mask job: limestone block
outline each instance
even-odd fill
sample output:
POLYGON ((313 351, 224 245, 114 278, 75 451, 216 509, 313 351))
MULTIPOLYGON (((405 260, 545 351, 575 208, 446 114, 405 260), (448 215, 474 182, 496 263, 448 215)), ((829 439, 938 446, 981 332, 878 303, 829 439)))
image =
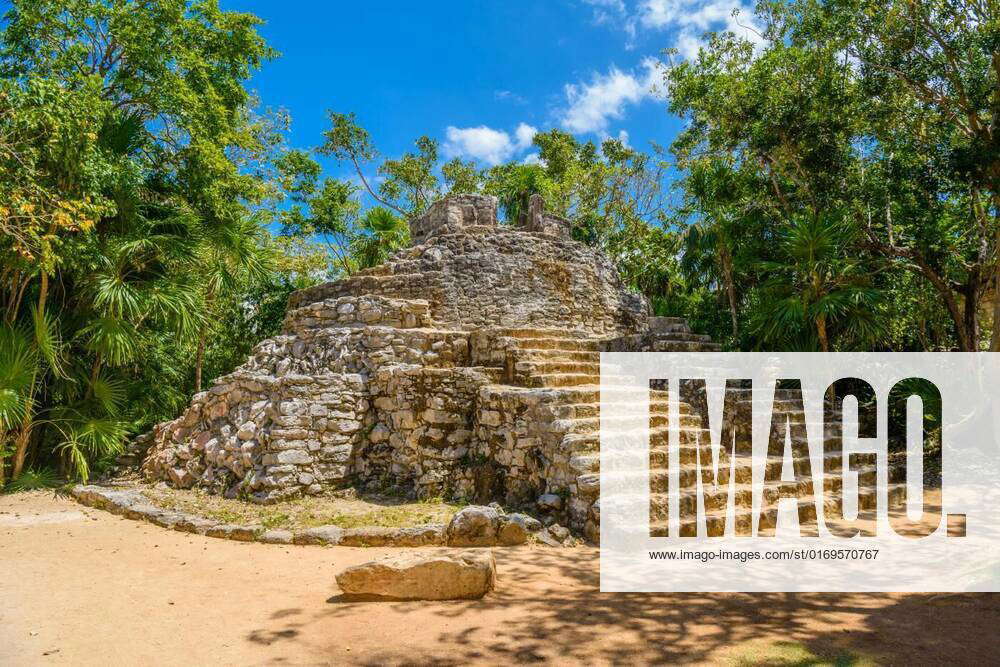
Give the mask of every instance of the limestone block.
POLYGON ((561 497, 559 495, 551 493, 540 495, 536 502, 539 507, 544 510, 559 510, 562 506, 563 502, 561 497))
POLYGON ((478 550, 446 553, 409 552, 384 558, 348 568, 336 576, 337 583, 346 596, 375 596, 389 599, 414 600, 478 599, 496 587, 496 569, 492 552, 478 550))
POLYGON ((299 465, 308 464, 312 462, 312 458, 306 451, 300 450, 287 450, 276 453, 275 460, 278 463, 292 464, 299 465))
POLYGON ((491 546, 496 544, 498 531, 500 527, 500 516, 495 508, 483 506, 467 506, 455 514, 448 525, 447 530, 448 545, 462 547, 491 546))

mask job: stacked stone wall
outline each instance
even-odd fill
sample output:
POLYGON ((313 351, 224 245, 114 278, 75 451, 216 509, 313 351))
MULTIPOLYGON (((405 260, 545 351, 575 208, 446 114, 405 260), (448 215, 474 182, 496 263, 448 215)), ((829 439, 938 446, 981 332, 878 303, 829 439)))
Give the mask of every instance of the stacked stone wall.
POLYGON ((467 368, 450 370, 415 366, 391 366, 382 369, 371 377, 371 389, 375 411, 375 424, 368 438, 370 445, 364 452, 357 471, 366 479, 392 479, 392 485, 410 490, 419 497, 470 497, 475 484, 463 466, 476 456, 472 422, 479 388, 497 379, 488 369, 467 368))
POLYGON ((197 485, 230 496, 243 496, 267 502, 306 493, 319 493, 324 486, 335 486, 346 482, 353 455, 364 426, 370 405, 361 374, 333 374, 318 376, 291 374, 275 377, 236 372, 205 392, 195 395, 188 409, 176 420, 159 425, 154 431, 154 445, 142 467, 150 477, 169 480, 180 489, 197 485))
POLYGON ((648 320, 648 304, 642 296, 625 290, 613 265, 603 255, 574 241, 500 227, 489 235, 450 234, 437 237, 433 245, 414 247, 397 256, 396 261, 407 274, 362 275, 305 290, 292 296, 293 307, 312 301, 353 295, 376 294, 407 299, 420 298, 429 301, 431 317, 438 325, 466 330, 497 326, 510 327, 523 326, 552 327, 583 331, 595 336, 611 336, 644 329, 648 320))
POLYGON ((651 331, 647 300, 625 289, 609 259, 569 238, 569 223, 543 212, 537 198, 521 227, 497 226, 495 198, 465 195, 440 202, 410 225, 415 245, 397 253, 387 263, 342 280, 293 293, 281 334, 260 343, 246 364, 195 397, 182 415, 155 428, 143 466, 147 476, 267 503, 347 485, 375 489, 393 488, 420 497, 440 496, 527 506, 543 495, 577 528, 593 531, 596 493, 589 464, 575 464, 566 417, 579 418, 585 406, 566 406, 566 400, 592 401, 592 391, 570 398, 545 384, 552 376, 533 377, 533 373, 568 373, 572 381, 594 382, 596 349, 645 349, 658 343, 673 324, 654 319, 658 331, 651 331))
POLYGON ((489 233, 483 229, 497 225, 497 199, 491 196, 471 195, 457 195, 435 202, 426 213, 410 222, 411 241, 415 244, 421 244, 438 235, 449 233, 489 233))

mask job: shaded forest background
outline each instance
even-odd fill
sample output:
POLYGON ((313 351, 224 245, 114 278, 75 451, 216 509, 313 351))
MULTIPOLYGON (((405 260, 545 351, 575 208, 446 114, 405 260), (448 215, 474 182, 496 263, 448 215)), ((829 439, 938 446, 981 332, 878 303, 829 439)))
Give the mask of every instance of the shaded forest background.
POLYGON ((610 255, 627 284, 650 297, 657 314, 681 315, 732 350, 1000 351, 1000 255, 1000 6, 991 0, 773 0, 755 6, 764 46, 757 47, 729 33, 710 34, 696 59, 683 61, 667 50, 661 63, 664 111, 684 118, 686 127, 671 144, 638 149, 612 138, 596 145, 554 128, 533 137, 541 160, 480 169, 474 162, 441 159, 438 142, 424 135, 401 157, 382 156, 374 137, 349 110, 330 110, 329 128, 310 151, 288 146, 289 116, 250 94, 246 82, 262 63, 278 56, 258 34, 259 17, 221 10, 215 0, 16 0, 0 24, 0 485, 28 489, 64 477, 85 479, 111 462, 127 438, 175 415, 193 394, 242 362, 256 343, 279 330, 290 291, 379 264, 408 241, 407 220, 448 193, 483 192, 498 196, 504 218, 512 221, 532 193, 573 222, 573 237, 610 255), (324 175, 315 155, 330 156, 357 173, 351 180, 324 175))

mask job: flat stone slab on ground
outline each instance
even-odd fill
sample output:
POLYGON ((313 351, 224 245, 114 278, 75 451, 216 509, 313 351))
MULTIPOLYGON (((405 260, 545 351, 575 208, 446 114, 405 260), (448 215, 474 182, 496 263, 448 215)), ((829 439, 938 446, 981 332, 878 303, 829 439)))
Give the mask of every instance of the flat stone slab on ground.
POLYGON ((336 580, 344 594, 350 597, 373 596, 386 599, 401 600, 429 600, 478 599, 494 589, 496 584, 496 571, 494 558, 491 550, 464 550, 449 553, 431 552, 414 552, 389 556, 348 568, 337 575, 336 580))

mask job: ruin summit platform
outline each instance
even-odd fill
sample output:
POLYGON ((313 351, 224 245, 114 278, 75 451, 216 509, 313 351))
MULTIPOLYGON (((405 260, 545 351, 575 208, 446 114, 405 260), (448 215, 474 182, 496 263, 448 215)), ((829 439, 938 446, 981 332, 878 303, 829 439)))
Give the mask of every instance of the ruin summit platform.
POLYGON ((444 496, 528 506, 554 515, 592 536, 597 533, 600 350, 717 350, 706 336, 692 334, 682 319, 650 317, 647 299, 626 289, 605 255, 570 238, 568 221, 544 213, 537 195, 517 226, 497 224, 495 197, 461 194, 437 202, 410 225, 413 244, 382 265, 343 279, 293 293, 281 334, 260 343, 245 364, 193 398, 189 407, 175 420, 157 425, 132 452, 146 476, 183 488, 196 486, 259 502, 271 502, 349 485, 373 489, 398 488, 422 497, 444 496))

